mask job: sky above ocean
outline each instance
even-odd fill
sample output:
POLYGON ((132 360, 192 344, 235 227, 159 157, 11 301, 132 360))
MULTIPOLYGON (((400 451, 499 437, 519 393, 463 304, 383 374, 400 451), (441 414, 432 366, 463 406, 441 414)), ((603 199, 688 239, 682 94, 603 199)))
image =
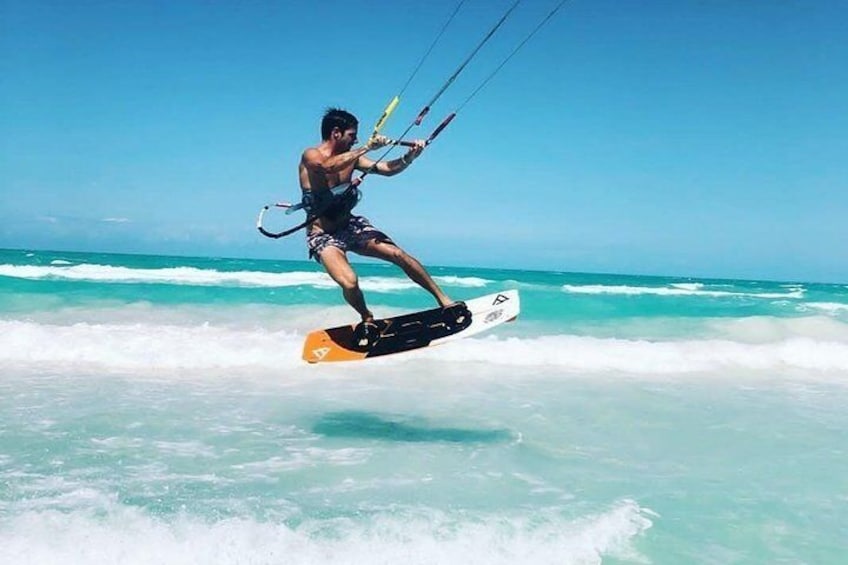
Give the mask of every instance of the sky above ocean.
MULTIPOLYGON (((841 282, 848 280, 848 240, 847 131, 848 41, 843 29, 848 7, 839 1, 758 3, 681 1, 640 2, 568 2, 468 105, 415 165, 398 178, 368 178, 359 210, 427 264, 841 282)), ((262 204, 298 198, 296 167, 302 149, 319 141, 319 118, 327 106, 341 106, 360 116, 362 139, 413 69, 457 4, 453 2, 258 2, 227 4, 150 2, 82 3, 6 0, 0 17, 0 247, 291 259, 306 257, 301 235, 274 242, 257 235, 253 222, 262 204)), ((410 86, 383 132, 398 136, 512 2, 465 2, 410 86)), ((412 133, 424 138, 446 114, 456 109, 557 3, 524 0, 412 133)))

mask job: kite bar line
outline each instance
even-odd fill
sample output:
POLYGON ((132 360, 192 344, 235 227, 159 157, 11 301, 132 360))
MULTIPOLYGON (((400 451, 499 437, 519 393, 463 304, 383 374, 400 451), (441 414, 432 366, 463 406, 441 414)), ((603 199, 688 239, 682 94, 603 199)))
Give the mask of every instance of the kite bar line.
POLYGON ((376 123, 372 133, 372 137, 378 134, 398 105, 401 98, 420 69, 444 33, 447 28, 453 20, 463 4, 465 0, 459 2, 445 23, 404 84, 399 92, 389 103, 376 123))
MULTIPOLYGON (((377 166, 396 146, 415 147, 418 143, 402 139, 414 127, 420 125, 433 106, 512 13, 522 0, 516 0, 507 10, 447 80, 396 140, 391 140, 388 147, 370 167, 348 183, 330 189, 334 196, 342 195, 358 187, 366 176, 375 170, 377 166)), ((569 0, 561 0, 537 25, 471 93, 464 101, 437 126, 425 141, 425 146, 433 142, 437 137, 453 120, 456 116, 502 69, 561 8, 569 0)), ((284 208, 287 215, 310 207, 306 197, 299 203, 278 203, 264 206, 257 217, 257 228, 259 232, 268 237, 276 239, 292 234, 308 225, 321 215, 321 211, 307 210, 307 217, 305 221, 293 227, 280 232, 271 232, 263 227, 264 215, 272 208, 284 208)), ((399 92, 389 103, 375 125, 372 136, 377 135, 399 104, 401 97, 465 1, 461 0, 452 13, 399 92)))

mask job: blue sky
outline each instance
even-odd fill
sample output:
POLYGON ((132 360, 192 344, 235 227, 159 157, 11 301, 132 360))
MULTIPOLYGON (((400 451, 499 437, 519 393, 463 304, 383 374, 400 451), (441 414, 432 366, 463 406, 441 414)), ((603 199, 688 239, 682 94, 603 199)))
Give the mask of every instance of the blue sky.
MULTIPOLYGON (((702 276, 848 281, 848 38, 848 4, 840 1, 570 1, 466 108, 412 168, 395 178, 368 178, 359 210, 426 264, 702 276)), ((363 2, 61 2, 2 0, 0 23, 0 247, 303 259, 306 251, 301 233, 275 242, 255 232, 255 217, 262 204, 298 197, 296 167, 303 148, 319 141, 319 119, 326 106, 343 106, 359 116, 365 133, 401 86, 457 2, 363 2)), ((398 135, 513 1, 468 0, 413 82, 384 132, 398 135)), ((472 92, 557 1, 525 0, 444 95, 418 133, 422 137, 472 92)))

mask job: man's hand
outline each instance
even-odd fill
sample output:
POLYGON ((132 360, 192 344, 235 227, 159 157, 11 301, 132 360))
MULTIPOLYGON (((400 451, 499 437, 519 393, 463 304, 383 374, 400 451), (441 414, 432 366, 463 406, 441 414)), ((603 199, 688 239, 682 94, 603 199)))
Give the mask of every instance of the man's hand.
POLYGON ((385 146, 390 144, 391 140, 385 136, 381 135, 373 135, 364 146, 367 151, 371 151, 385 146))
POLYGON ((421 154, 426 146, 426 141, 424 140, 418 139, 413 142, 415 145, 409 149, 405 155, 403 160, 407 163, 411 163, 415 159, 421 154))

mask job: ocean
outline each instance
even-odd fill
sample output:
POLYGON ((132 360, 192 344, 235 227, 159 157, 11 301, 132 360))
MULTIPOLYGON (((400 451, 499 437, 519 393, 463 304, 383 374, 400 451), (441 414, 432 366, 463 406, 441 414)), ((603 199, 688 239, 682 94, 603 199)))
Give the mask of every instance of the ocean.
MULTIPOLYGON (((356 321, 334 284, 315 263, 9 250, 0 251, 0 564, 617 564, 846 563, 848 545, 848 284, 699 279, 444 267, 430 271, 453 299, 466 299, 504 289, 520 290, 522 317, 489 333, 422 351, 354 363, 307 365, 300 358, 302 340, 308 330, 356 321)), ((379 317, 435 306, 433 299, 390 265, 367 263, 356 266, 369 304, 379 317)))

